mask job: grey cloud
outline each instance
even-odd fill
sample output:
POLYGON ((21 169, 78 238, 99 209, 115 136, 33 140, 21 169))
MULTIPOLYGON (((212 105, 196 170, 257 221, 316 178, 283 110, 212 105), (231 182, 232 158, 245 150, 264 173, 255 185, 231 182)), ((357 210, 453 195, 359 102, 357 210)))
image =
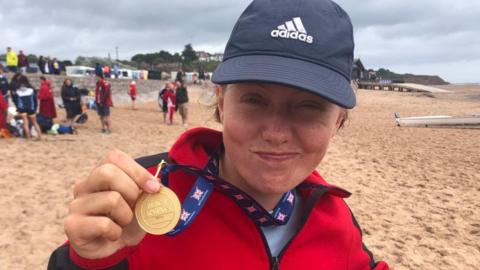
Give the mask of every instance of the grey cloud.
MULTIPOLYGON (((126 1, 89 1, 83 0, 71 1, 49 0, 36 1, 32 0, 0 0, 0 26, 0 47, 12 46, 15 50, 24 49, 26 53, 42 54, 73 60, 79 55, 92 56, 105 56, 109 53, 114 56, 115 46, 119 46, 121 59, 127 59, 137 53, 144 53, 165 50, 172 52, 180 52, 185 44, 192 43, 195 49, 204 49, 214 52, 222 51, 236 19, 251 0, 226 1, 222 0, 210 0, 158 1, 148 0, 126 1)), ((356 42, 356 56, 361 58, 369 68, 385 67, 400 72, 417 72, 439 74, 451 81, 461 81, 466 79, 464 70, 469 70, 470 81, 480 81, 474 75, 475 66, 480 60, 480 1, 472 0, 365 0, 361 1, 345 0, 337 0, 339 4, 350 14, 354 25, 356 42)))

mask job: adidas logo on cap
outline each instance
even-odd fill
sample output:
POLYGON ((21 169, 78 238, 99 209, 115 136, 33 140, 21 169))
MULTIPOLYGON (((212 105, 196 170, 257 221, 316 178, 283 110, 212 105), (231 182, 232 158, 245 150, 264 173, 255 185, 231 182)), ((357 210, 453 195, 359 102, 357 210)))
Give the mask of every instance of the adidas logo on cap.
POLYGON ((271 36, 275 38, 281 38, 298 40, 309 44, 313 44, 313 37, 307 34, 300 17, 294 17, 293 20, 285 22, 286 23, 279 26, 271 32, 271 36))

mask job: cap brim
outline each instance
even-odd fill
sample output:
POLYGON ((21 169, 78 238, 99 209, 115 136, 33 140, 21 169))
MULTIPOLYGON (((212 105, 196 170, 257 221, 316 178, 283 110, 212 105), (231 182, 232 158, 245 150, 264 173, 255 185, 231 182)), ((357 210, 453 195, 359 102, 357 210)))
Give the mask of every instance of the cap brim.
POLYGON ((317 64, 301 60, 278 56, 270 55, 247 55, 231 58, 226 60, 219 65, 212 76, 212 82, 219 84, 224 84, 256 81, 260 82, 277 83, 303 89, 317 94, 333 103, 345 108, 353 108, 356 103, 355 95, 348 80, 343 76, 332 70, 317 64))

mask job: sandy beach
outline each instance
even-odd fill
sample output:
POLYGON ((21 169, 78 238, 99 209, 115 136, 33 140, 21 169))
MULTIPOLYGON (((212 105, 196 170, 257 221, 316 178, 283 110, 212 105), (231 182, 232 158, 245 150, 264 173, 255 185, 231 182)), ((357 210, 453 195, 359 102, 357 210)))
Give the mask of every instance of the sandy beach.
MULTIPOLYGON (((472 270, 480 268, 480 135, 480 129, 414 128, 396 127, 392 113, 397 112, 404 116, 429 115, 435 114, 468 115, 480 112, 480 86, 445 86, 451 93, 433 95, 364 90, 357 90, 358 105, 350 114, 349 121, 332 142, 328 154, 318 169, 327 180, 354 193, 347 201, 364 231, 364 241, 376 258, 387 261, 393 269, 453 269, 472 270)), ((21 139, 0 140, 0 269, 45 269, 51 252, 66 240, 63 230, 63 220, 68 212, 68 205, 72 197, 72 187, 75 182, 87 176, 92 168, 112 149, 117 148, 135 157, 164 152, 186 128, 181 125, 179 115, 175 116, 175 126, 164 125, 161 113, 155 100, 138 104, 139 110, 132 111, 127 104, 115 107, 112 112, 113 134, 107 135, 100 134, 100 124, 94 111, 89 112, 89 121, 78 129, 78 135, 46 136, 43 141, 29 141, 21 139)), ((220 129, 213 119, 213 109, 197 103, 202 90, 190 85, 190 123, 188 128, 203 126, 220 129)), ((64 111, 59 109, 60 118, 64 117, 64 111)))

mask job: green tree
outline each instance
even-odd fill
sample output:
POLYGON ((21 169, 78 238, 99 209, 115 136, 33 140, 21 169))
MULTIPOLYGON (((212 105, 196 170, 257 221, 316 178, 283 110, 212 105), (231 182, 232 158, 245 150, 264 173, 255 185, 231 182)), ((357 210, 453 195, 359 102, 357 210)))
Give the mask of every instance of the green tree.
POLYGON ((33 54, 29 54, 28 56, 27 54, 27 58, 29 62, 30 63, 36 63, 38 62, 38 58, 37 56, 33 54))
POLYGON ((73 64, 70 60, 62 60, 64 61, 60 61, 60 65, 62 70, 65 71, 65 67, 70 66, 74 65, 73 64))
POLYGON ((194 61, 198 60, 196 53, 191 44, 187 44, 184 49, 182 53, 183 61, 184 64, 189 65, 194 61))

